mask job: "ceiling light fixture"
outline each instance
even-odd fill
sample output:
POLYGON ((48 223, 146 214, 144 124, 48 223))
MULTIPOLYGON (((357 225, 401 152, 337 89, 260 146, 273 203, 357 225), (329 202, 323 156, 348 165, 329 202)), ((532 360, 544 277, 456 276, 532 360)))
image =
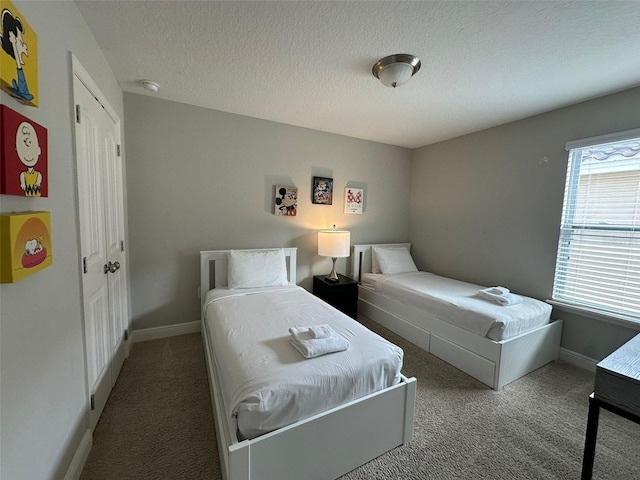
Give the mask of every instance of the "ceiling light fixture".
POLYGON ((395 54, 386 57, 375 63, 372 69, 373 75, 380 80, 383 85, 395 88, 407 82, 421 67, 421 62, 419 58, 413 55, 407 54, 395 54))
POLYGON ((148 80, 140 80, 140 82, 143 86, 145 90, 152 92, 158 92, 160 87, 158 83, 148 80))

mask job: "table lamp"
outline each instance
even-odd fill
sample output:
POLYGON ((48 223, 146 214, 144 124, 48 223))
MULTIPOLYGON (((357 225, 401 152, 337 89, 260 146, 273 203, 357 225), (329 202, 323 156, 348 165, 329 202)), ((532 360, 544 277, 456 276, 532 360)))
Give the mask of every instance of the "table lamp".
POLYGON ((323 256, 331 257, 333 262, 333 266, 329 275, 325 278, 327 281, 337 283, 338 281, 338 276, 335 269, 335 262, 338 257, 349 257, 350 253, 350 232, 342 230, 335 230, 335 224, 332 230, 325 230, 318 232, 318 255, 323 256))

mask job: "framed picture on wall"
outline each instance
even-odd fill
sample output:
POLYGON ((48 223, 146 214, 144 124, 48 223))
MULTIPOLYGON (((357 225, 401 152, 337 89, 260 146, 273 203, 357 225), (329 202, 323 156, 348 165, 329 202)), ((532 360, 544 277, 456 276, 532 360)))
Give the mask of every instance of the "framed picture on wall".
POLYGON ((345 190, 345 205, 344 214, 362 214, 363 210, 364 190, 360 189, 347 187, 345 190))
POLYGON ((40 211, 6 214, 0 215, 0 283, 12 283, 52 265, 51 225, 49 212, 40 211))
POLYGON ((0 33, 2 48, 0 52, 0 88, 10 95, 20 103, 31 106, 38 107, 38 38, 36 33, 23 16, 17 9, 10 0, 1 0, 0 4, 1 18, 0 25, 1 29, 0 33))
POLYGON ((312 204, 332 205, 333 185, 333 179, 324 177, 313 177, 312 200, 312 204))
POLYGON ((284 186, 277 185, 275 188, 274 215, 291 216, 296 216, 297 210, 298 187, 284 186))
POLYGON ((4 105, 0 105, 0 124, 1 128, 0 143, 0 194, 16 195, 31 197, 48 197, 48 142, 47 129, 26 117, 4 105))

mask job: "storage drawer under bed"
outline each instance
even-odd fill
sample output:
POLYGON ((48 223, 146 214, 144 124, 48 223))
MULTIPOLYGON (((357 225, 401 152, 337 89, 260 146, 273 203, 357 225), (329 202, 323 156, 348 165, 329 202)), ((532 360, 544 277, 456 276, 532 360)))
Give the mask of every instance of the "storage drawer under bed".
POLYGON ((487 385, 493 385, 494 381, 496 367, 495 363, 474 353, 435 335, 431 333, 430 342, 430 352, 434 355, 444 360, 455 367, 469 374, 487 385))

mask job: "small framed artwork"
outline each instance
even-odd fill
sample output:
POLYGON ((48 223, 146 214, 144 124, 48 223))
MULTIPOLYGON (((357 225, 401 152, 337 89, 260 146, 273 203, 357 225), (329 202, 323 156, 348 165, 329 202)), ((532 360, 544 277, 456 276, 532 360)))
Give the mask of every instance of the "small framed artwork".
POLYGON ((49 212, 30 212, 6 214, 0 215, 0 270, 0 283, 12 283, 52 265, 51 225, 49 212))
POLYGON ((24 17, 9 0, 0 0, 1 19, 0 24, 1 29, 0 33, 2 49, 0 53, 0 88, 10 95, 20 103, 31 106, 38 107, 38 38, 36 33, 24 17))
POLYGON ((17 195, 31 197, 48 197, 48 144, 47 129, 4 105, 0 105, 0 126, 1 130, 0 143, 0 194, 17 195))
POLYGON ((275 200, 274 215, 291 216, 296 216, 297 210, 298 188, 289 186, 275 186, 275 200))
POLYGON ((364 189, 351 188, 347 187, 349 188, 345 188, 345 205, 344 214, 362 214, 363 210, 364 193, 364 189))
POLYGON ((333 179, 324 177, 313 177, 313 190, 312 203, 315 204, 332 205, 333 187, 333 179))

